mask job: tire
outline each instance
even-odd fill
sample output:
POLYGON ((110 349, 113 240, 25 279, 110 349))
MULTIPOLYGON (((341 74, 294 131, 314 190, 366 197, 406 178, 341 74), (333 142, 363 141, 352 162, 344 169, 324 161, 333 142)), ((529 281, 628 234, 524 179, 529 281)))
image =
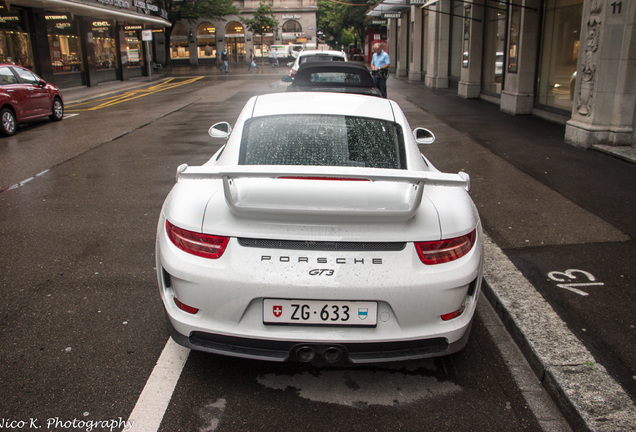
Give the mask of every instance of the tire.
POLYGON ((62 102, 59 98, 55 97, 53 101, 52 110, 52 114, 48 117, 53 121, 59 121, 63 119, 64 112, 64 108, 62 102))
POLYGON ((7 108, 2 108, 0 111, 0 134, 3 136, 11 136, 15 134, 17 130, 17 125, 16 118, 14 113, 11 109, 7 108))

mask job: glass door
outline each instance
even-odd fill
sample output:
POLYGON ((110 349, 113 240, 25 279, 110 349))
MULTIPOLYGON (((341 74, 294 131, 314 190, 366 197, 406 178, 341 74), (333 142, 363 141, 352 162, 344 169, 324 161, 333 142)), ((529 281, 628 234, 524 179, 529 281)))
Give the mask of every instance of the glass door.
POLYGON ((543 38, 541 48, 540 67, 537 88, 537 104, 570 113, 572 109, 578 59, 580 40, 583 5, 583 0, 547 0, 545 9, 543 38))

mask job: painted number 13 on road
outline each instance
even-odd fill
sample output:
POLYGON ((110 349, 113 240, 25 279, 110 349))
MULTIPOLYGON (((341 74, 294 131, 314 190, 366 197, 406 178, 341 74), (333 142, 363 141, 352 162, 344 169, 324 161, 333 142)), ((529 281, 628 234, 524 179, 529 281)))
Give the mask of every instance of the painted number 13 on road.
POLYGON ((598 286, 603 286, 605 283, 596 281, 595 276, 588 272, 581 270, 573 269, 569 269, 564 271, 553 271, 548 273, 549 279, 556 282, 562 282, 557 284, 557 286, 583 296, 587 296, 590 294, 580 289, 581 287, 598 286))

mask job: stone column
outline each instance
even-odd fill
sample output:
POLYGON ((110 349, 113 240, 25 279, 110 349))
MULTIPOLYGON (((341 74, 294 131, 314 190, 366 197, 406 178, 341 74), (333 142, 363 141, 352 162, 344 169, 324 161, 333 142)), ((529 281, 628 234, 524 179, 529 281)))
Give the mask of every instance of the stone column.
POLYGON ((410 14, 406 11, 404 11, 401 18, 397 20, 398 28, 397 42, 398 41, 397 51, 396 75, 400 77, 404 77, 408 75, 408 65, 409 57, 408 53, 409 45, 409 34, 410 14))
POLYGON ((429 7, 428 21, 426 24, 428 35, 428 44, 426 56, 427 68, 426 66, 425 85, 431 88, 448 88, 449 84, 449 58, 450 36, 450 15, 450 1, 441 1, 429 7))
POLYGON ((623 145, 634 145, 636 141, 634 135, 634 128, 636 105, 636 43, 636 2, 627 0, 617 1, 586 0, 584 4, 581 40, 572 117, 566 127, 565 141, 570 144, 586 148, 596 144, 623 145))
POLYGON ((465 98, 478 98, 481 92, 482 53, 483 47, 484 7, 478 4, 477 7, 469 7, 464 9, 464 25, 462 39, 462 47, 463 56, 460 80, 458 84, 458 96, 465 98))
POLYGON ((388 19, 387 34, 387 46, 384 48, 390 57, 391 65, 389 69, 391 73, 396 73, 397 69, 398 57, 398 51, 400 43, 398 36, 398 19, 388 19))
MULTIPOLYGON (((500 110, 512 115, 531 114, 534 104, 534 93, 538 53, 540 14, 536 9, 536 1, 523 0, 521 4, 530 8, 521 8, 517 6, 517 10, 521 15, 519 33, 519 38, 517 42, 517 72, 509 72, 508 67, 509 54, 506 58, 507 62, 504 66, 504 88, 501 94, 500 110)), ((508 19, 509 30, 513 16, 512 5, 508 19)))
POLYGON ((196 41, 197 35, 197 26, 189 26, 188 29, 189 57, 189 65, 198 65, 198 58, 197 39, 196 41))

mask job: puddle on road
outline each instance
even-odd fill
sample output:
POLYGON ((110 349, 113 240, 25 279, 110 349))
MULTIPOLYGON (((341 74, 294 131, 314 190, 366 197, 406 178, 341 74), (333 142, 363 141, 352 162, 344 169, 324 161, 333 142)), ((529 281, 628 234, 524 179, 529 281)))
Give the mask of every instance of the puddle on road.
POLYGON ((330 403, 362 409, 370 405, 394 406, 407 404, 426 399, 444 396, 460 391, 461 387, 451 382, 441 382, 432 376, 409 373, 405 371, 384 369, 371 370, 369 369, 361 370, 343 369, 341 370, 307 371, 292 375, 267 374, 258 376, 257 380, 262 386, 273 389, 282 390, 289 388, 295 389, 300 397, 313 401, 330 403))

